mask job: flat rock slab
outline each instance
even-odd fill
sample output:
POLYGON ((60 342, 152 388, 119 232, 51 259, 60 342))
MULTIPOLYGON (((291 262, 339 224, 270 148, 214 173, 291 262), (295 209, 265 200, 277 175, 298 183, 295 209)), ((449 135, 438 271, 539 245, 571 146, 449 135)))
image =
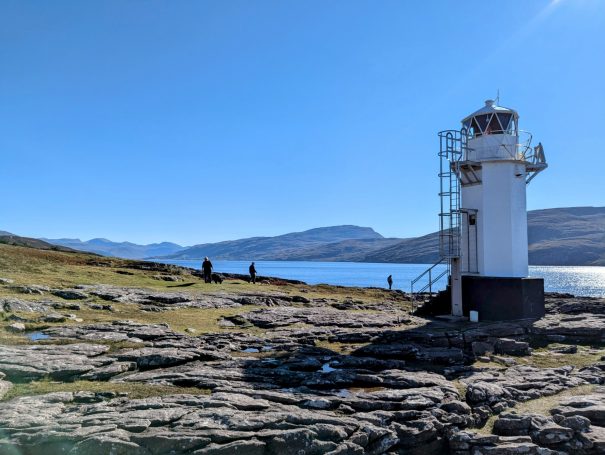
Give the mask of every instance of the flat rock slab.
POLYGON ((601 343, 605 341, 605 314, 596 314, 582 313, 573 315, 565 314, 549 314, 534 323, 531 329, 532 333, 536 335, 548 337, 559 337, 561 341, 566 340, 601 343))
POLYGON ((97 340, 101 341, 128 341, 140 343, 149 340, 155 340, 169 338, 185 338, 185 336, 177 333, 170 329, 167 324, 143 324, 130 321, 115 321, 111 323, 98 324, 76 325, 60 327, 55 327, 44 330, 44 333, 57 338, 64 338, 91 341, 97 340))
POLYGON ((253 293, 237 294, 222 293, 218 295, 209 295, 200 293, 151 291, 138 288, 130 288, 107 285, 80 285, 73 291, 100 298, 108 301, 115 302, 138 304, 144 305, 146 309, 159 311, 184 307, 207 308, 230 308, 248 305, 265 306, 288 306, 295 302, 310 302, 303 296, 291 296, 279 293, 267 294, 257 294, 253 293))
POLYGON ((241 315, 255 326, 262 328, 272 328, 288 326, 296 324, 306 324, 318 327, 334 327, 355 328, 390 327, 409 322, 410 318, 403 312, 346 312, 328 307, 324 308, 310 308, 280 307, 254 311, 241 315))
POLYGON ((563 400, 558 407, 553 410, 553 414, 559 414, 566 417, 573 416, 581 416, 589 419, 592 424, 603 427, 605 426, 605 390, 602 390, 602 392, 597 394, 586 395, 571 397, 563 400))
POLYGON ((96 368, 111 364, 115 360, 101 355, 109 350, 109 346, 89 344, 70 344, 66 345, 42 345, 28 346, 24 345, 8 346, 0 346, 0 372, 4 373, 10 380, 20 382, 40 379, 48 376, 53 379, 66 381, 73 380, 86 373, 96 368))
POLYGON ((0 300, 0 309, 5 312, 23 312, 28 313, 32 312, 39 313, 46 313, 54 311, 63 306, 61 303, 49 300, 26 300, 14 298, 4 298, 0 300))
POLYGON ((255 454, 348 453, 364 453, 383 454, 399 447, 444 447, 444 439, 439 435, 444 424, 429 412, 421 411, 414 413, 366 413, 353 417, 330 411, 303 408, 293 405, 269 401, 264 398, 221 393, 210 396, 179 395, 137 400, 119 398, 93 403, 79 403, 77 395, 70 393, 56 393, 31 397, 23 397, 0 403, 0 426, 3 430, 4 442, 33 455, 53 453, 85 454, 90 455, 111 453, 146 454, 210 454, 251 453, 255 454))
POLYGON ((516 402, 529 400, 555 394, 569 388, 587 383, 584 379, 574 376, 572 367, 550 368, 541 369, 527 366, 516 366, 503 370, 491 370, 474 373, 460 380, 467 385, 466 401, 473 406, 481 406, 486 405, 499 410, 512 405, 516 402))

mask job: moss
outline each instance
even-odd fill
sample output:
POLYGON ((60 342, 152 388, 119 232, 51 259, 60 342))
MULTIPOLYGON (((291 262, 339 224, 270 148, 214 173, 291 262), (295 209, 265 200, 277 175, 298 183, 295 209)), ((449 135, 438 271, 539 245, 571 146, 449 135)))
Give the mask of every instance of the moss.
POLYGON ((466 401, 465 396, 466 396, 467 386, 462 382, 458 380, 453 380, 455 381, 451 381, 456 388, 460 397, 463 401, 466 401))
MULTIPOLYGON (((81 319, 81 323, 71 319, 58 323, 26 323, 26 332, 38 331, 55 326, 82 325, 94 323, 106 323, 121 320, 128 320, 148 324, 157 324, 166 323, 175 331, 185 333, 185 329, 190 328, 196 329, 194 335, 212 332, 244 330, 250 333, 259 333, 259 330, 253 327, 246 329, 238 328, 225 328, 218 325, 222 316, 232 316, 244 313, 260 308, 256 306, 244 306, 232 308, 177 308, 159 312, 149 312, 141 311, 138 304, 112 303, 113 311, 101 310, 94 310, 86 305, 82 305, 80 310, 69 310, 70 313, 81 319)), ((6 329, 12 321, 5 320, 0 322, 0 344, 22 344, 30 342, 24 334, 12 333, 6 329)), ((24 318, 35 319, 44 315, 36 313, 14 313, 24 318)))
POLYGON ((514 407, 517 413, 532 413, 550 416, 550 411, 559 405, 563 399, 570 397, 590 394, 594 392, 597 385, 589 384, 579 386, 567 389, 557 394, 536 399, 520 403, 514 407))
MULTIPOLYGON (((507 410, 514 411, 519 414, 532 413, 547 416, 551 416, 550 411, 558 406, 563 399, 570 397, 591 394, 597 386, 591 384, 587 384, 567 389, 557 394, 543 397, 519 403, 513 407, 507 410)), ((498 414, 489 418, 486 424, 481 429, 474 430, 481 434, 492 434, 495 422, 498 418, 498 414)))
POLYGON ((552 344, 542 348, 535 349, 531 356, 525 357, 517 358, 518 363, 522 364, 526 364, 540 368, 557 368, 562 366, 569 365, 579 368, 595 364, 600 361, 601 357, 605 355, 605 349, 602 347, 577 346, 577 352, 572 354, 563 354, 552 351, 552 348, 563 346, 564 345, 552 344))
POLYGON ((338 354, 344 355, 345 354, 349 354, 357 349, 367 345, 369 343, 346 343, 338 342, 320 341, 316 341, 314 346, 318 347, 328 349, 338 354))
POLYGON ((13 386, 2 399, 5 401, 16 397, 37 395, 58 392, 102 392, 127 393, 130 398, 141 398, 179 394, 207 395, 211 392, 206 389, 202 389, 191 387, 181 387, 140 383, 119 383, 95 381, 77 381, 68 383, 58 382, 47 380, 40 380, 22 384, 14 384, 13 386))

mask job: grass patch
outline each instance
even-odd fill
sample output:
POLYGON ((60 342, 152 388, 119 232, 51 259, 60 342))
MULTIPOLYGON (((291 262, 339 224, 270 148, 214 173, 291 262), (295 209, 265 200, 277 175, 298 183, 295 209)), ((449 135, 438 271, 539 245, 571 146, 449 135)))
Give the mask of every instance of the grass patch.
POLYGON ((597 386, 593 384, 587 384, 567 389, 557 394, 520 403, 513 408, 519 413, 532 413, 550 416, 550 410, 558 406, 563 399, 576 396, 592 394, 597 386))
POLYGON ((65 383, 47 380, 41 380, 23 384, 14 384, 13 386, 2 399, 4 401, 23 396, 30 396, 58 392, 102 392, 127 393, 129 397, 134 399, 177 394, 208 395, 210 391, 206 389, 201 389, 193 387, 181 387, 141 383, 117 383, 97 381, 78 381, 65 383))
POLYGON ((462 382, 458 380, 453 380, 455 381, 451 381, 460 395, 462 401, 466 401, 465 396, 466 396, 467 386, 462 382))
POLYGON ((318 347, 328 349, 334 352, 342 355, 349 354, 354 351, 370 343, 347 343, 339 342, 319 341, 315 341, 315 346, 318 347))
POLYGON ((555 368, 567 365, 573 366, 577 368, 585 367, 596 363, 600 361, 601 357, 605 355, 605 350, 601 347, 597 348, 579 345, 577 347, 577 352, 572 354, 565 354, 554 352, 549 348, 565 345, 552 344, 544 348, 539 348, 534 350, 531 356, 527 357, 516 358, 519 364, 525 364, 541 368, 555 368))
POLYGON ((408 297, 399 292, 376 288, 356 288, 330 285, 262 284, 253 285, 241 279, 226 280, 221 284, 208 284, 190 274, 187 269, 171 265, 170 274, 182 276, 182 282, 173 282, 154 279, 160 272, 134 268, 138 261, 103 257, 82 253, 73 253, 45 250, 0 244, 0 277, 12 279, 15 283, 8 285, 0 285, 0 297, 14 297, 28 300, 45 299, 62 300, 57 297, 22 294, 15 287, 35 284, 55 288, 69 288, 80 285, 110 284, 114 286, 141 288, 159 291, 186 293, 196 295, 219 295, 223 294, 254 295, 272 294, 295 295, 302 295, 310 299, 326 299, 327 303, 351 300, 367 304, 376 305, 376 311, 381 311, 384 303, 398 304, 405 310, 412 309, 408 297))
MULTIPOLYGON (((531 355, 522 357, 511 357, 520 365, 526 365, 538 368, 557 368, 568 365, 576 368, 580 368, 592 365, 600 361, 601 357, 605 356, 605 349, 601 347, 577 345, 577 352, 567 354, 554 352, 551 348, 562 347, 567 345, 551 344, 545 347, 535 348, 531 355)), ((506 369, 507 367, 495 361, 486 362, 478 360, 473 363, 473 367, 477 368, 506 369)))
MULTIPOLYGON (((175 331, 185 333, 185 329, 190 328, 196 329, 193 335, 215 332, 236 330, 254 333, 259 333, 261 329, 253 328, 227 328, 219 326, 219 320, 224 316, 232 316, 244 313, 260 308, 256 306, 245 306, 230 308, 179 308, 158 312, 149 312, 141 311, 138 304, 111 303, 113 311, 91 309, 86 304, 82 304, 80 310, 69 310, 61 313, 71 313, 82 319, 82 323, 69 319, 64 322, 56 323, 26 323, 27 332, 36 331, 55 326, 82 325, 97 323, 107 323, 120 320, 129 320, 146 324, 155 324, 166 323, 175 331)), ((6 329, 12 321, 5 320, 0 322, 0 344, 31 344, 30 340, 22 333, 13 333, 6 329)), ((43 315, 36 313, 15 313, 29 319, 34 319, 43 315)), ((50 344, 57 344, 51 340, 50 344)))
POLYGON ((501 364, 494 361, 490 361, 488 362, 480 360, 477 360, 471 364, 472 367, 478 369, 500 369, 505 370, 507 367, 501 364))
MULTIPOLYGON (((78 311, 72 312, 83 319, 83 324, 89 323, 110 322, 117 320, 131 320, 137 322, 149 324, 156 324, 167 323, 171 329, 185 334, 185 329, 190 328, 195 329, 194 335, 222 331, 231 331, 235 329, 221 327, 218 323, 222 316, 233 316, 251 311, 258 308, 254 306, 246 306, 231 308, 206 309, 202 308, 183 308, 173 309, 161 312, 145 312, 140 310, 138 305, 132 304, 112 304, 114 312, 95 310, 85 307, 78 311)), ((249 330, 236 327, 238 331, 249 330)))
MULTIPOLYGON (((551 416, 550 411, 559 405, 562 400, 569 397, 592 394, 597 386, 593 384, 588 384, 570 388, 556 394, 535 399, 519 403, 506 411, 514 411, 518 414, 523 414, 527 413, 538 414, 546 416, 551 416)), ((481 434, 492 434, 495 422, 498 418, 498 415, 493 415, 488 420, 484 427, 474 430, 481 434)))

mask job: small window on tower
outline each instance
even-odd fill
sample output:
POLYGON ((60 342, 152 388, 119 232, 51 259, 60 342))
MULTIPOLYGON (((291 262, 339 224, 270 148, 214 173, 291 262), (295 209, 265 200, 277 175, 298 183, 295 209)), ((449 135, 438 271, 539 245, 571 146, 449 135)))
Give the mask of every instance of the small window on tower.
POLYGON ((469 214, 469 225, 471 226, 475 226, 476 224, 476 214, 469 214))

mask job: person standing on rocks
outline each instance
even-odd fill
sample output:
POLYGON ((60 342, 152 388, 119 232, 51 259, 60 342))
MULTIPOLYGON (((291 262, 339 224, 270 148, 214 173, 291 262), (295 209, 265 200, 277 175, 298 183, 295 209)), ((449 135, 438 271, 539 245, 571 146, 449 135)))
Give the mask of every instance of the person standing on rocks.
POLYGON ((255 264, 253 261, 249 267, 250 281, 250 282, 254 284, 256 283, 256 274, 257 272, 255 268, 255 264))
POLYGON ((205 283, 211 283, 212 269, 213 267, 211 262, 208 257, 205 257, 203 262, 202 265, 202 270, 205 283))
POLYGON ((387 279, 388 287, 389 285, 389 290, 393 289, 392 288, 393 280, 392 275, 389 275, 387 279))

